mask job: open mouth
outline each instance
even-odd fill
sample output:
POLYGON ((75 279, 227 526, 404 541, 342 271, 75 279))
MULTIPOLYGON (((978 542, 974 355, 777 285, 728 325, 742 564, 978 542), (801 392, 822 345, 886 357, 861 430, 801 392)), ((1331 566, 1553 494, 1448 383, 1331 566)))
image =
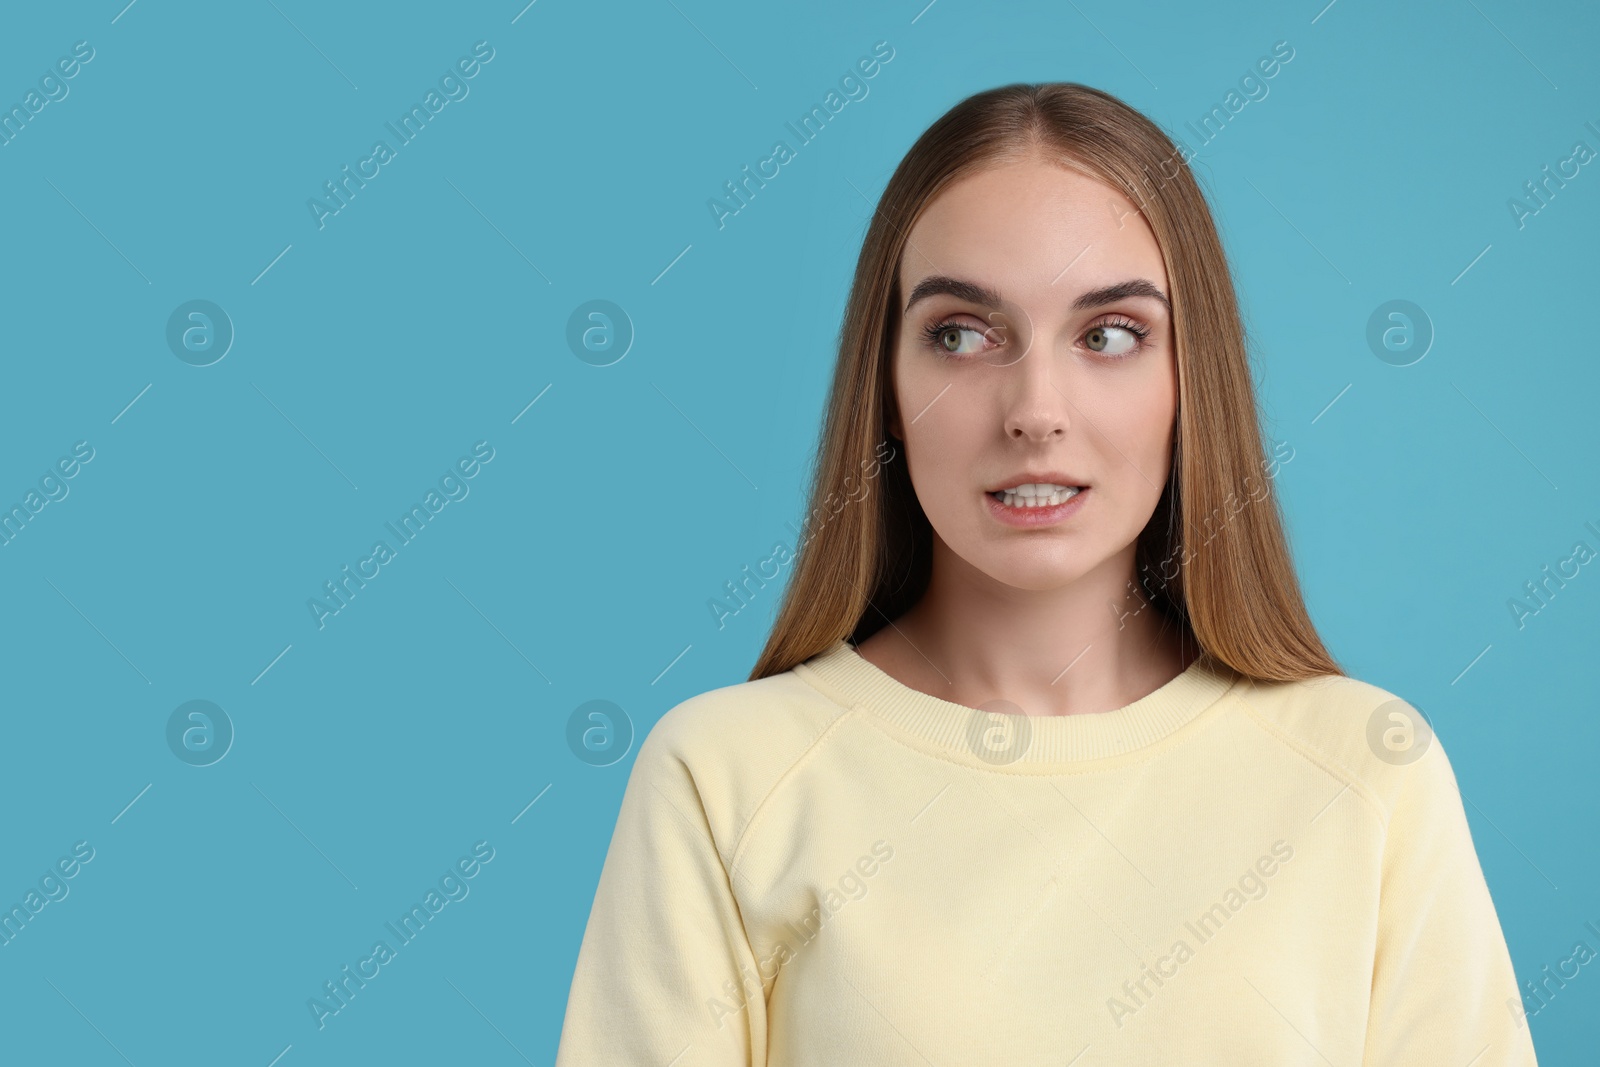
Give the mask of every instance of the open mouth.
POLYGON ((987 494, 1007 507, 1021 509, 1058 506, 1070 500, 1086 488, 1040 483, 1026 483, 1010 489, 995 491, 987 494))

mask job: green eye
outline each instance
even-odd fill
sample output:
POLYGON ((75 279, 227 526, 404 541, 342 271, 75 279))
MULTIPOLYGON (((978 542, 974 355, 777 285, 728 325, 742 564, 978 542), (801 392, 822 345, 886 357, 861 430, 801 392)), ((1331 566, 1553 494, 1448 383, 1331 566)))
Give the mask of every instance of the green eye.
POLYGON ((979 331, 955 327, 951 327, 942 331, 940 335, 940 344, 948 353, 957 354, 963 352, 963 334, 970 334, 977 335, 979 331))
POLYGON ((953 321, 941 321, 928 326, 923 331, 927 343, 938 353, 945 356, 958 356, 974 354, 983 350, 986 342, 992 345, 1003 343, 1003 330, 997 326, 983 329, 963 325, 953 321))
POLYGON ((1090 328, 1084 336, 1085 344, 1094 352, 1115 358, 1132 355, 1143 346, 1148 331, 1131 322, 1103 324, 1090 328))

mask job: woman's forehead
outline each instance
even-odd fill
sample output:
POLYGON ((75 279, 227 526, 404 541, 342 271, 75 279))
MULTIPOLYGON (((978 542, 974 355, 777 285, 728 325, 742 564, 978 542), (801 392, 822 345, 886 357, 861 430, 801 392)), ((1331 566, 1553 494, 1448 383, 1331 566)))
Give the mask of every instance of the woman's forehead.
POLYGON ((899 268, 900 292, 907 297, 921 279, 935 275, 962 279, 999 293, 1007 302, 1041 298, 1056 302, 1058 293, 1076 293, 1108 277, 1147 277, 1167 291, 1164 261, 1154 235, 1134 204, 1111 185, 1058 165, 1037 160, 988 167, 954 182, 930 202, 910 230, 899 268))

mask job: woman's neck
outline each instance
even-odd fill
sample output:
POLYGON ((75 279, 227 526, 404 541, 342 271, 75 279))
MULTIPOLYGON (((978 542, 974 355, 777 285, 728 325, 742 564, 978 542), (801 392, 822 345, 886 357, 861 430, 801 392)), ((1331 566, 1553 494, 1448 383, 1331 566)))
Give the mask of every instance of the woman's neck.
POLYGON ((994 709, 1038 715, 1101 713, 1123 707, 1176 678, 1198 655, 1187 632, 1131 587, 1134 557, 1130 550, 1063 588, 1034 591, 1006 586, 963 565, 936 567, 925 595, 899 618, 867 638, 857 649, 864 658, 909 688, 974 708, 1000 700, 1016 706, 994 709))

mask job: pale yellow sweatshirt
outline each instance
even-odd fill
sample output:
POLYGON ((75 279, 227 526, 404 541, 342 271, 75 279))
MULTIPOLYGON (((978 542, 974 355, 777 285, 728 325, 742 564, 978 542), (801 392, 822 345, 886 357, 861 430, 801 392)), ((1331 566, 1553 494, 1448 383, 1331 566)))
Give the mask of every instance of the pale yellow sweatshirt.
POLYGON ((1535 1057, 1509 955, 1444 749, 1415 710, 1381 688, 1350 678, 1258 685, 1206 657, 1134 704, 1101 715, 1035 716, 982 712, 907 688, 842 642, 790 672, 709 691, 674 706, 653 726, 635 758, 576 963, 555 1067, 831 1067, 986 1064, 1097 1067, 1174 1064, 1237 1067, 1533 1067, 1535 1057))

